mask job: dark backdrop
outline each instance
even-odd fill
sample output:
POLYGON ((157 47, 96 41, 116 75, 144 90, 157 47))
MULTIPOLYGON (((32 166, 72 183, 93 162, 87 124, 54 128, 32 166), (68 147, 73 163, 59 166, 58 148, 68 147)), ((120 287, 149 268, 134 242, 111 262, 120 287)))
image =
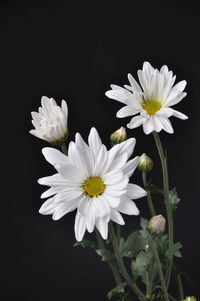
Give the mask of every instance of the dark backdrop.
MULTIPOLYGON (((115 101, 107 99, 104 94, 110 83, 117 83, 121 85, 127 83, 127 73, 131 72, 135 77, 137 69, 141 68, 143 61, 147 60, 157 67, 167 64, 177 75, 177 80, 186 79, 188 96, 175 108, 190 116, 188 122, 171 118, 175 131, 173 135, 162 132, 161 137, 168 150, 171 188, 176 186, 182 201, 176 216, 176 241, 183 242, 183 258, 177 261, 178 266, 193 279, 194 289, 185 282, 187 288, 185 294, 199 294, 198 288, 200 275, 199 264, 200 239, 199 228, 199 185, 200 151, 199 117, 200 107, 199 90, 200 46, 199 42, 200 8, 199 1, 133 1, 90 1, 49 1, 2 1, 0 7, 0 38, 1 140, 1 246, 0 267, 1 279, 0 300, 5 301, 95 300, 106 300, 106 294, 114 285, 109 269, 91 249, 72 248, 75 239, 73 230, 74 213, 69 214, 57 222, 52 221, 51 217, 39 215, 38 210, 42 203, 40 196, 44 188, 36 183, 38 178, 53 173, 53 169, 44 159, 40 150, 46 143, 30 135, 28 130, 32 129, 30 111, 37 110, 42 95, 53 97, 59 102, 64 98, 68 101, 70 139, 74 139, 74 134, 78 131, 86 138, 91 126, 95 126, 108 146, 110 133, 121 126, 126 124, 129 118, 121 120, 115 117, 115 112, 122 106, 115 101)), ((144 135, 141 127, 128 132, 129 136, 134 136, 137 140, 135 154, 146 152, 154 159, 155 167, 152 176, 157 184, 161 183, 160 165, 152 137, 144 135)), ((140 218, 124 216, 127 224, 124 228, 125 233, 136 228, 140 218)), ((143 215, 148 218, 145 200, 136 201, 143 215)), ((136 172, 134 181, 141 184, 140 173, 136 172)), ((159 207, 162 199, 156 199, 156 203, 159 207)), ((93 234, 86 237, 93 238, 93 234)))

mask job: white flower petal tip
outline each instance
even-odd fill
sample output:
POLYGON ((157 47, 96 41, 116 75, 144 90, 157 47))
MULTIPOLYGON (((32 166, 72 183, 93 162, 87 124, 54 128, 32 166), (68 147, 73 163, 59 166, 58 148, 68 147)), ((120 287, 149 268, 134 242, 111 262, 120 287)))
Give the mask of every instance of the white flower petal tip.
POLYGON ((41 99, 41 107, 39 107, 38 112, 31 112, 32 118, 32 123, 35 129, 30 131, 30 135, 31 134, 39 138, 47 141, 52 144, 57 145, 61 145, 66 139, 68 135, 67 123, 68 117, 68 109, 66 101, 62 100, 61 107, 57 105, 54 99, 43 96, 41 99))
POLYGON ((143 132, 148 135, 154 131, 159 132, 163 130, 171 134, 174 132, 171 124, 169 121, 169 117, 174 116, 183 120, 187 119, 187 116, 172 109, 171 106, 173 106, 180 102, 187 94, 184 90, 186 86, 187 82, 183 80, 174 85, 175 80, 176 78, 166 65, 162 66, 160 70, 154 69, 149 62, 144 62, 142 70, 138 70, 139 84, 129 72, 128 77, 130 85, 126 85, 122 87, 115 85, 111 85, 112 90, 110 90, 105 93, 108 98, 114 99, 126 105, 118 111, 116 115, 119 118, 123 118, 133 116, 131 120, 127 125, 128 129, 133 129, 143 125, 143 132))
MULTIPOLYGON (((108 224, 110 220, 122 225, 126 224, 120 212, 129 215, 137 215, 139 212, 134 202, 131 201, 129 195, 134 198, 140 198, 144 193, 138 185, 129 184, 129 178, 133 173, 137 165, 138 157, 127 162, 128 158, 132 155, 136 141, 136 138, 131 138, 115 145, 109 150, 103 145, 96 128, 92 128, 89 133, 88 144, 84 141, 79 133, 76 134, 75 142, 70 142, 68 150, 68 156, 53 148, 49 147, 42 148, 42 152, 46 160, 56 168, 57 172, 56 174, 38 179, 38 183, 50 187, 46 191, 42 193, 41 198, 48 198, 41 207, 39 212, 42 214, 48 214, 52 215, 53 220, 58 220, 68 213, 77 209, 74 228, 77 241, 81 241, 84 237, 85 231, 93 232, 95 227, 97 228, 103 238, 107 240, 108 234, 108 224), (126 195, 129 199, 124 202, 123 200, 126 195)), ((42 100, 45 106, 46 99, 42 100)))

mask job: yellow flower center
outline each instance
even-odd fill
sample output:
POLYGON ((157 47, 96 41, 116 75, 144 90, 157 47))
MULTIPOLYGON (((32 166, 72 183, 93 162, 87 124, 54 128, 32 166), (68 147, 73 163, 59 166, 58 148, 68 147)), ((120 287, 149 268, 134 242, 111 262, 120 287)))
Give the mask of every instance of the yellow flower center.
POLYGON ((88 197, 93 197, 101 195, 105 191, 105 187, 106 187, 102 179, 98 177, 90 177, 83 183, 82 187, 86 195, 90 196, 88 197))
POLYGON ((158 111, 160 110, 162 106, 160 102, 159 101, 151 100, 146 100, 148 101, 144 101, 144 103, 142 105, 143 109, 146 110, 149 115, 153 115, 158 111))

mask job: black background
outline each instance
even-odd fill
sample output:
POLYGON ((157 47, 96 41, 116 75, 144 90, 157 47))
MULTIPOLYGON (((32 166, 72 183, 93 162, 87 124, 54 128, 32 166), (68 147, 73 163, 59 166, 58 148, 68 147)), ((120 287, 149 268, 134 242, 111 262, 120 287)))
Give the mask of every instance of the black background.
MULTIPOLYGON (((180 269, 186 272, 193 280, 194 289, 185 282, 186 290, 185 294, 200 296, 198 290, 200 273, 199 264, 200 239, 199 228, 199 194, 200 144, 199 123, 200 103, 199 92, 200 78, 199 74, 200 62, 199 30, 200 22, 199 1, 131 1, 106 1, 90 1, 54 1, 47 2, 27 1, 3 1, 0 6, 0 43, 1 135, 1 246, 0 266, 1 279, 0 300, 5 301, 84 300, 106 300, 106 293, 115 285, 109 269, 91 249, 72 248, 74 241, 74 212, 55 222, 48 216, 42 216, 37 212, 42 203, 40 195, 45 189, 36 183, 38 178, 54 173, 53 168, 44 160, 40 149, 48 144, 30 135, 28 130, 32 129, 30 111, 37 110, 42 95, 53 97, 60 103, 63 98, 68 100, 70 140, 74 140, 74 135, 78 130, 86 138, 92 125, 97 128, 105 144, 109 145, 109 136, 114 130, 127 123, 129 119, 117 119, 114 114, 122 106, 115 101, 107 99, 104 94, 111 82, 121 85, 128 83, 126 73, 131 72, 136 78, 136 71, 141 68, 144 60, 150 61, 154 66, 159 68, 166 63, 177 75, 177 80, 186 79, 188 96, 175 107, 190 117, 186 122, 171 117, 175 131, 173 135, 162 132, 161 137, 168 151, 170 178, 170 187, 176 186, 182 201, 175 220, 175 239, 183 243, 183 258, 176 261, 180 269)), ((152 136, 146 136, 140 128, 128 132, 128 136, 134 136, 137 140, 135 154, 146 152, 153 158, 155 165, 152 176, 159 186, 162 180, 160 166, 152 136)), ((138 227, 139 217, 125 217, 124 234, 138 227)), ((145 199, 140 199, 137 204, 143 215, 148 218, 145 199)), ((162 198, 156 198, 156 205, 162 213, 162 198)), ((136 183, 141 184, 140 174, 137 170, 134 179, 136 183)), ((95 238, 91 233, 87 238, 95 238)))

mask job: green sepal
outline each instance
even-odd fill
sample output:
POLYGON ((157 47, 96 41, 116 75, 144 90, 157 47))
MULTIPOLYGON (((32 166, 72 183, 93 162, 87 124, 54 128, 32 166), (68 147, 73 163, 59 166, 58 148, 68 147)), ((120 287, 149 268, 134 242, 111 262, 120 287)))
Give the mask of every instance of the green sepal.
MULTIPOLYGON (((126 282, 122 282, 122 283, 114 288, 108 292, 107 296, 109 300, 114 296, 121 295, 119 294, 124 294, 124 288, 127 284, 126 282)), ((127 299, 121 299, 125 301, 127 299)))

